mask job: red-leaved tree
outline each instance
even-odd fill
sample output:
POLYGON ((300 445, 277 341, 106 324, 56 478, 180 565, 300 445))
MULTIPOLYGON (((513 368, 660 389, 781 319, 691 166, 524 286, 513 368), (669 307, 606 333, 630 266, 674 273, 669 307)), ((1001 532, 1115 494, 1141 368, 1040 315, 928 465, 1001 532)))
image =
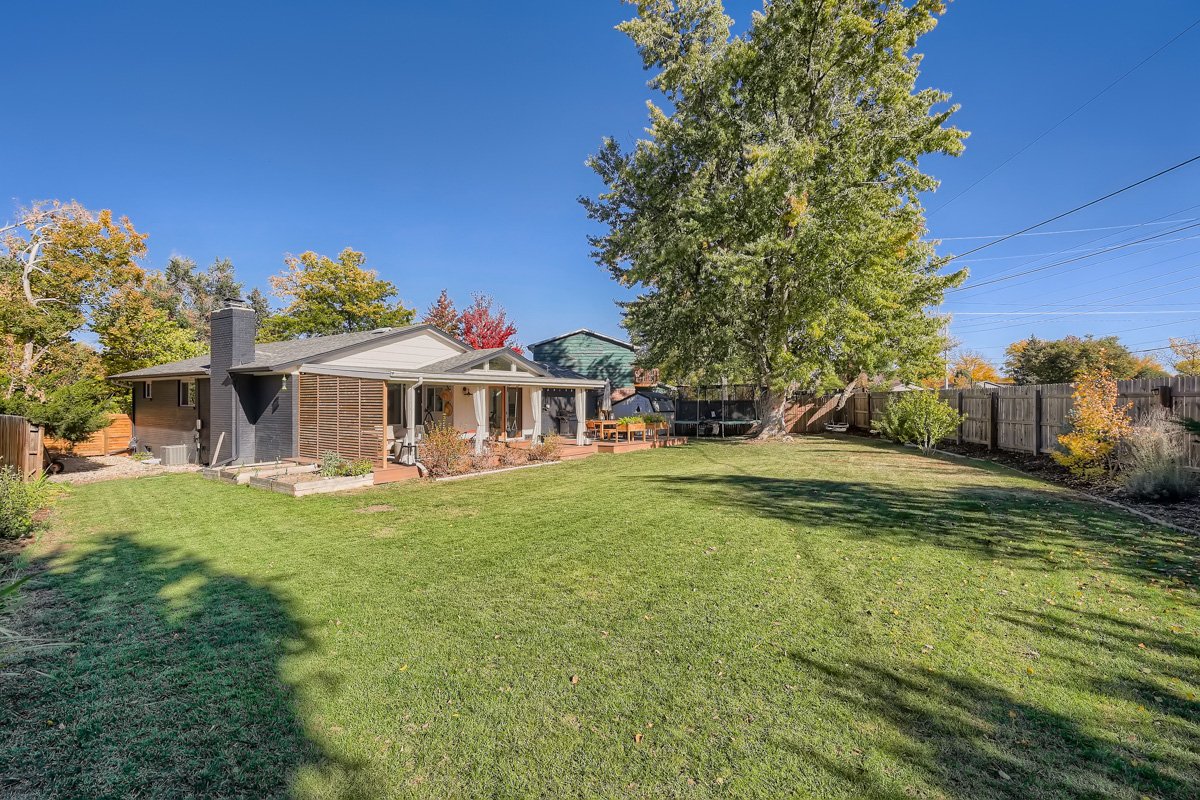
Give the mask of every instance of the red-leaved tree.
POLYGON ((516 327, 507 318, 505 310, 495 302, 492 297, 482 294, 475 294, 471 305, 462 311, 460 318, 461 326, 461 338, 468 344, 477 349, 486 349, 502 347, 511 347, 518 352, 522 351, 512 343, 516 333, 516 327))

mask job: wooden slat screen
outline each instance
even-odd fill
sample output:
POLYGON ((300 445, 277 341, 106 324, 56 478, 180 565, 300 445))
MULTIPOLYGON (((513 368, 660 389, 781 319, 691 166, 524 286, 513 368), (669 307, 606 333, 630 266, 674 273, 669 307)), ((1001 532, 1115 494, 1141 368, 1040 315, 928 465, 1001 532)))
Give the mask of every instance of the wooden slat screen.
POLYGON ((378 467, 386 464, 386 381, 302 373, 299 377, 298 455, 303 458, 319 459, 323 453, 331 451, 351 460, 369 459, 378 467))

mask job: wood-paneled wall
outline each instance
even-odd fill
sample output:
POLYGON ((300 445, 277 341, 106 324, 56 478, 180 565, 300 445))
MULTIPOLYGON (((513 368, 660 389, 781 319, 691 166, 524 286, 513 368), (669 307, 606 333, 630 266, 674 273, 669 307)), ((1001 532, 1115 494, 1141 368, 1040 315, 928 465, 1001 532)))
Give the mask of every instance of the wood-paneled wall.
POLYGON ((333 451, 350 460, 368 459, 378 467, 386 464, 386 382, 379 380, 302 373, 299 377, 298 454, 301 458, 319 459, 323 453, 333 451))

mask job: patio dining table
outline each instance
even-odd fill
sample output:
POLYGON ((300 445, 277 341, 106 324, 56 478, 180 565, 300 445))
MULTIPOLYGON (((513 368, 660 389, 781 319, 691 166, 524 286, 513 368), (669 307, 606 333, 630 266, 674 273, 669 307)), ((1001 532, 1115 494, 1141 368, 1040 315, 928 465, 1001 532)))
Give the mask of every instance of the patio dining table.
POLYGON ((618 437, 618 430, 619 422, 616 420, 588 420, 586 424, 589 436, 597 440, 606 440, 610 439, 615 441, 618 437))

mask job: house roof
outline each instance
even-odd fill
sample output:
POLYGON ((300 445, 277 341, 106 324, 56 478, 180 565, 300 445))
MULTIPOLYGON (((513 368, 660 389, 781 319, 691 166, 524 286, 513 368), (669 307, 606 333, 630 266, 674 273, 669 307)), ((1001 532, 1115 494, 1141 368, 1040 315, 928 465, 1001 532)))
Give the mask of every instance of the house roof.
MULTIPOLYGON (((432 325, 423 324, 396 328, 383 328, 371 331, 310 337, 302 339, 256 344, 254 361, 231 368, 235 372, 260 372, 277 370, 341 352, 363 348, 409 335, 425 329, 468 350, 464 355, 475 355, 480 351, 471 351, 468 346, 432 325)), ((193 358, 113 375, 112 379, 134 379, 209 374, 211 356, 205 355, 193 358)))
POLYGON ((488 360, 498 353, 504 352, 508 348, 500 347, 466 352, 432 363, 420 367, 420 371, 439 374, 453 373, 463 371, 488 360))
POLYGON ((209 374, 210 355, 205 355, 131 371, 111 376, 114 379, 163 377, 172 376, 189 376, 196 375, 201 376, 209 374))
POLYGON ((634 347, 630 342, 623 340, 585 328, 581 328, 569 332, 548 338, 534 343, 528 346, 531 348, 577 335, 588 335, 617 345, 628 349, 632 351, 634 347))

